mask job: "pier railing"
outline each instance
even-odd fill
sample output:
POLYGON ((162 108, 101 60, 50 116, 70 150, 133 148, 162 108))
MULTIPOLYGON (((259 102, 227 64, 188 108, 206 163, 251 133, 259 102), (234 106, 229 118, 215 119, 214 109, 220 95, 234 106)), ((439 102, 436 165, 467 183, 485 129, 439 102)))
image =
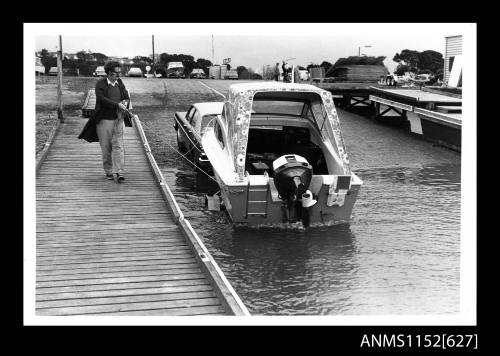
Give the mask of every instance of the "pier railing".
POLYGON ((249 316, 250 314, 245 306, 225 277, 223 273, 211 255, 208 251, 198 235, 189 222, 184 216, 161 172, 152 153, 140 121, 138 116, 134 114, 133 119, 134 124, 144 148, 148 161, 164 199, 168 202, 168 206, 174 215, 175 219, 179 226, 188 243, 193 250, 197 261, 202 269, 209 278, 210 282, 220 299, 228 314, 243 316, 249 316))

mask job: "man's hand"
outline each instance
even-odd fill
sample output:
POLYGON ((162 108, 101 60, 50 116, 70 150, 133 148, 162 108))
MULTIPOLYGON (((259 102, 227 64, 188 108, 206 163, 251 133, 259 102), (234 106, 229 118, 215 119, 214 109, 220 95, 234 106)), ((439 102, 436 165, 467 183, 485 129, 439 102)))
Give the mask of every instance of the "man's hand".
POLYGON ((118 102, 118 109, 123 110, 121 111, 125 111, 127 110, 125 105, 124 104, 120 102, 119 104, 118 102))

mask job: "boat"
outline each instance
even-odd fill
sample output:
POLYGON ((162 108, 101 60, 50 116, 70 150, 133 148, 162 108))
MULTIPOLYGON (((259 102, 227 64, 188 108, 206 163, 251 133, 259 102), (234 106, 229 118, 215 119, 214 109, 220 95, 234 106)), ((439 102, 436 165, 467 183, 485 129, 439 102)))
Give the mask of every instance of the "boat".
POLYGON ((280 226, 292 224, 306 227, 330 225, 349 221, 362 181, 351 169, 342 135, 338 117, 331 93, 312 85, 276 82, 256 82, 230 85, 222 114, 215 119, 213 125, 207 128, 202 138, 203 149, 212 166, 214 176, 220 188, 220 202, 234 224, 249 226, 280 226))

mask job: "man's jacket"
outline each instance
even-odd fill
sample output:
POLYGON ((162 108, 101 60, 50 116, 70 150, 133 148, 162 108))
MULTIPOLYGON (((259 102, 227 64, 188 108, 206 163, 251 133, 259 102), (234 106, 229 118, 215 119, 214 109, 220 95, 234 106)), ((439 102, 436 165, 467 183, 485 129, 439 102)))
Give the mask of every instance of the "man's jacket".
MULTIPOLYGON (((79 139, 83 139, 89 142, 97 142, 99 141, 96 129, 97 124, 103 117, 116 117, 117 115, 118 104, 108 98, 108 89, 110 86, 107 82, 107 78, 105 77, 97 81, 95 89, 96 101, 94 114, 89 119, 78 137, 79 139)), ((121 98, 120 100, 128 100, 130 99, 127 91, 121 79, 117 78, 117 84, 120 90, 121 98)))

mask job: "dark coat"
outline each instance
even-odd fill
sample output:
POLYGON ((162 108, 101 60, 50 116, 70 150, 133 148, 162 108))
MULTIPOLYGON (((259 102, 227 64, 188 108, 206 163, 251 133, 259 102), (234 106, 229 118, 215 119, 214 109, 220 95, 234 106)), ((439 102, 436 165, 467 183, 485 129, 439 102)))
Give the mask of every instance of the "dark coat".
MULTIPOLYGON (((96 101, 95 110, 93 114, 89 119, 82 130, 78 137, 79 139, 83 139, 89 142, 99 142, 96 127, 97 123, 104 117, 115 117, 118 107, 118 103, 109 99, 107 93, 109 87, 106 76, 97 82, 95 87, 96 101)), ((121 100, 129 100, 130 99, 127 91, 121 79, 119 77, 117 80, 121 95, 121 100)))

